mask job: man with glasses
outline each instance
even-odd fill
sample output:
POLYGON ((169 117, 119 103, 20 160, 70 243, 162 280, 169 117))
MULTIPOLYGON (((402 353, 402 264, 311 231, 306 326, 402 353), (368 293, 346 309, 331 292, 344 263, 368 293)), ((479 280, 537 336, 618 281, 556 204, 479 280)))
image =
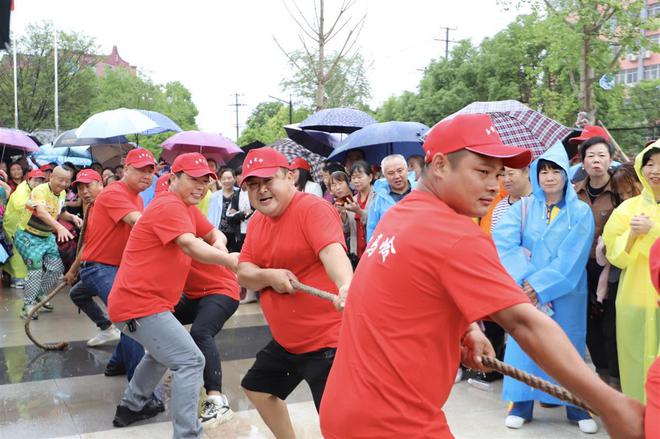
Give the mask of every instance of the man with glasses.
POLYGON ((284 401, 303 379, 308 383, 318 410, 328 374, 333 362, 342 316, 331 303, 305 293, 295 293, 292 280, 344 296, 352 277, 352 268, 346 253, 341 221, 334 207, 317 196, 297 191, 289 164, 285 157, 274 149, 266 147, 249 151, 243 165, 243 174, 251 204, 256 211, 248 226, 246 239, 241 252, 238 271, 239 284, 247 288, 261 291, 260 301, 274 339, 258 353, 255 362, 241 383, 248 397, 255 406, 266 424, 277 438, 291 438, 296 437, 284 401))

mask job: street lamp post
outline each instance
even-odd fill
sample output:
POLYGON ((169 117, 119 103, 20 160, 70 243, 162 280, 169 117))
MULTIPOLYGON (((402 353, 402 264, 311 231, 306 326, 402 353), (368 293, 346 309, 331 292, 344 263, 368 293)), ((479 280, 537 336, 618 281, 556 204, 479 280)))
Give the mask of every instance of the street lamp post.
POLYGON ((291 95, 289 95, 289 100, 287 101, 273 96, 269 96, 270 98, 289 105, 289 124, 293 124, 292 119, 293 114, 292 101, 291 95))

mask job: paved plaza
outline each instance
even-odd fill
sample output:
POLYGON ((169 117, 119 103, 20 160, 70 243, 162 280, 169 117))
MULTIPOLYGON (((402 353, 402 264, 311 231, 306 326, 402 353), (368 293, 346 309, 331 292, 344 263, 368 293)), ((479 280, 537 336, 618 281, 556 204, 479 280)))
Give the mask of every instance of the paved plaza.
MULTIPOLYGON (((105 377, 102 373, 114 347, 87 348, 85 341, 96 334, 96 328, 83 314, 79 314, 66 294, 62 293, 54 299, 54 313, 42 313, 37 321, 31 323, 32 333, 41 341, 70 341, 70 348, 63 352, 42 352, 27 339, 24 330, 24 321, 19 318, 22 291, 4 288, 0 295, 0 439, 38 438, 133 439, 170 438, 172 434, 169 411, 125 429, 112 428, 112 420, 115 409, 126 384, 125 377, 105 377)), ((563 408, 545 409, 537 406, 534 421, 518 431, 509 430, 503 425, 507 404, 500 399, 501 381, 494 384, 492 392, 480 390, 463 381, 455 386, 445 409, 449 423, 456 438, 463 439, 500 438, 505 439, 531 438, 535 439, 608 438, 602 429, 597 435, 585 435, 565 420, 563 408)), ((272 437, 254 409, 240 390, 239 383, 252 362, 257 351, 268 342, 270 334, 258 304, 242 305, 216 339, 223 359, 223 389, 229 398, 235 416, 228 422, 205 432, 207 438, 267 438, 272 437)), ((321 438, 316 412, 309 391, 303 383, 287 401, 299 438, 321 438)), ((164 400, 167 407, 169 398, 165 390, 164 400)), ((420 358, 420 374, 424 361, 420 358)))

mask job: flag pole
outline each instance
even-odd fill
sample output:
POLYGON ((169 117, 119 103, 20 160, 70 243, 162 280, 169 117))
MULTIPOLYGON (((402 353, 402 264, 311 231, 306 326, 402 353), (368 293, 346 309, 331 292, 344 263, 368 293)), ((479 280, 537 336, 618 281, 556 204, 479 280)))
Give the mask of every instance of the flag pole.
POLYGON ((59 115, 58 82, 58 42, 57 29, 54 29, 54 110, 55 132, 56 137, 59 133, 59 115))
POLYGON ((13 58, 13 72, 14 94, 14 110, 15 128, 17 129, 19 128, 18 121, 18 96, 17 73, 17 43, 15 33, 12 38, 13 58))

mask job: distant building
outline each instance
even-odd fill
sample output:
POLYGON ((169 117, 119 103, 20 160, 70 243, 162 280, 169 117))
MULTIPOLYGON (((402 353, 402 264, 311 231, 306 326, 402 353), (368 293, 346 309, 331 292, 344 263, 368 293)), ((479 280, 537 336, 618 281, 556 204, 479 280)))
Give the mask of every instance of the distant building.
MULTIPOLYGON (((633 85, 642 80, 653 80, 660 79, 660 53, 654 52, 648 49, 645 49, 640 52, 626 54, 620 64, 620 70, 617 75, 616 82, 628 85, 633 85)), ((651 18, 656 17, 660 17, 660 0, 646 0, 646 4, 641 16, 651 18)), ((660 29, 653 31, 646 31, 644 35, 656 44, 660 44, 660 29)))
POLYGON ((113 46, 112 50, 110 54, 106 56, 98 56, 97 61, 95 65, 95 72, 98 77, 104 76, 107 70, 122 69, 127 70, 131 72, 131 74, 136 75, 137 67, 130 65, 126 60, 122 59, 118 52, 117 46, 113 46))
POLYGON ((108 55, 85 55, 81 60, 79 64, 93 68, 96 76, 100 77, 104 76, 110 70, 122 69, 128 71, 133 75, 137 75, 137 67, 130 64, 121 57, 118 52, 117 46, 113 46, 111 53, 108 55))

